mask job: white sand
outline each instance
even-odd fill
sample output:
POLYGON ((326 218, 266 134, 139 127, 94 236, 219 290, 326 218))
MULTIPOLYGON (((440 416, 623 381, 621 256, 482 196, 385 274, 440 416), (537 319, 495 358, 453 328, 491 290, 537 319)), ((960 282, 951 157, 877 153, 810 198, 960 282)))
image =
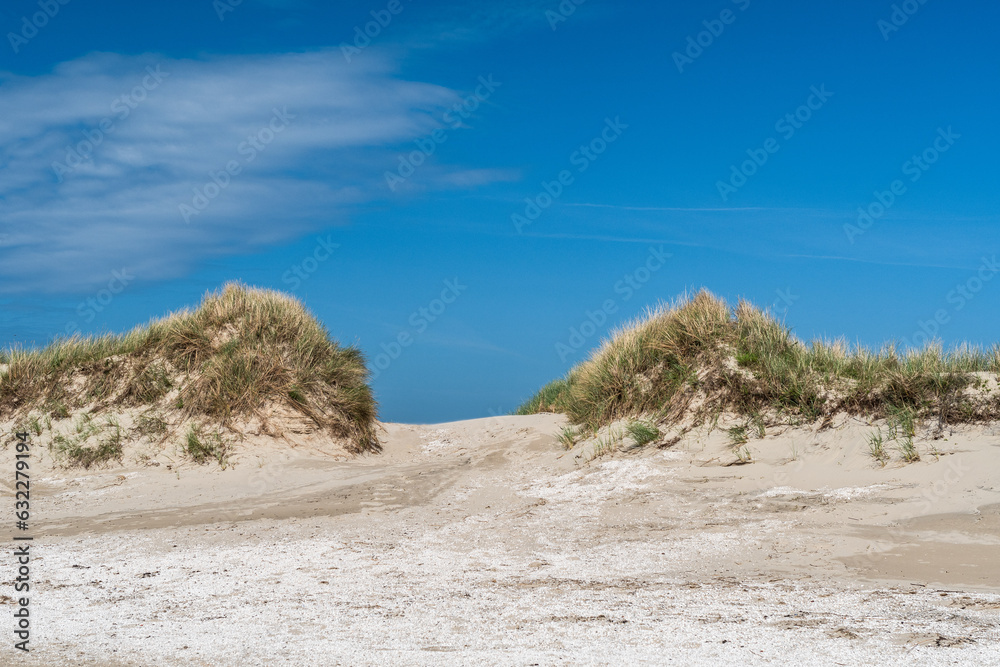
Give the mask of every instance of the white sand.
POLYGON ((664 451, 653 448, 587 462, 582 448, 566 453, 554 439, 563 419, 544 414, 427 426, 387 425, 385 453, 348 462, 296 451, 262 466, 145 468, 87 473, 50 473, 32 510, 37 519, 32 653, 28 661, 3 648, 0 664, 53 665, 619 664, 744 665, 1000 664, 1000 541, 995 432, 970 428, 934 445, 955 452, 909 465, 875 466, 863 451, 863 424, 818 433, 802 428, 749 443, 756 463, 726 467, 733 458, 718 433, 692 438, 664 451))

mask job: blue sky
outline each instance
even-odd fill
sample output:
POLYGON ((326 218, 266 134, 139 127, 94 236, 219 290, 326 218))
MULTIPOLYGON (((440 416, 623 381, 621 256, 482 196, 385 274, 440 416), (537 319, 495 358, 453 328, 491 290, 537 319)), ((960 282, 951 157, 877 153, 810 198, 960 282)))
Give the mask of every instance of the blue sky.
POLYGON ((358 344, 379 368, 374 383, 383 419, 424 423, 507 412, 545 382, 564 373, 612 330, 658 302, 699 287, 773 308, 804 339, 841 336, 870 345, 892 339, 920 344, 930 333, 947 343, 995 343, 1000 290, 997 169, 1000 51, 993 33, 1000 7, 967 1, 801 3, 788 0, 721 0, 710 2, 436 2, 428 0, 326 3, 291 0, 116 2, 11 0, 0 11, 0 344, 43 344, 58 335, 122 330, 198 301, 203 293, 233 279, 294 292, 341 342, 358 344))

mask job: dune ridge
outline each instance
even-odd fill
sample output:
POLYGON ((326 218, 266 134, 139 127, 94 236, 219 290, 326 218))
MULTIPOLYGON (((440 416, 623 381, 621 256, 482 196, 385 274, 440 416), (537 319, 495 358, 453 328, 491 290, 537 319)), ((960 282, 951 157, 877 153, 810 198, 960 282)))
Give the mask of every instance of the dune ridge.
POLYGON ((31 432, 52 453, 53 461, 70 467, 121 463, 124 458, 155 459, 157 452, 174 444, 182 457, 200 463, 213 460, 225 465, 237 444, 251 437, 268 440, 320 432, 350 453, 377 451, 377 406, 369 386, 364 356, 356 347, 342 347, 298 300, 282 293, 231 283, 205 296, 199 307, 176 312, 120 335, 64 338, 38 350, 13 349, 2 353, 0 372, 0 429, 31 432))
POLYGON ((938 343, 916 350, 900 350, 891 342, 876 350, 849 345, 843 340, 802 342, 793 336, 791 330, 768 313, 743 300, 734 308, 704 289, 696 294, 650 310, 646 315, 614 332, 589 358, 572 369, 567 376, 549 383, 521 406, 516 413, 565 412, 574 426, 563 433, 567 447, 583 436, 595 437, 615 424, 633 436, 632 441, 654 442, 661 427, 679 427, 681 433, 725 418, 737 422, 729 428, 735 445, 744 444, 749 434, 765 432, 769 425, 834 424, 852 416, 880 422, 871 436, 872 456, 883 460, 887 440, 899 441, 914 461, 920 456, 911 443, 919 428, 930 428, 935 438, 951 425, 994 422, 1000 419, 1000 346, 985 351, 965 345, 946 351, 938 343))

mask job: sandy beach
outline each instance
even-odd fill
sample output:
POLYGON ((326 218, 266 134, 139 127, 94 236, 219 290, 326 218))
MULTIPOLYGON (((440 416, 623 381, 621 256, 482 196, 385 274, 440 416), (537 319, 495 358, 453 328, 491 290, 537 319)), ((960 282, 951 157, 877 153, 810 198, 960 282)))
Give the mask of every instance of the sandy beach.
POLYGON ((1000 490, 989 473, 1000 439, 996 426, 954 429, 936 443, 938 454, 915 464, 876 466, 864 450, 865 423, 848 418, 830 427, 789 427, 750 443, 755 462, 736 466, 723 432, 703 430, 669 446, 640 448, 594 459, 583 443, 567 451, 555 438, 566 418, 544 414, 422 426, 384 424, 382 453, 351 459, 302 445, 268 452, 240 451, 233 468, 168 463, 85 472, 56 468, 36 473, 33 623, 31 665, 640 664, 1000 664, 1000 563, 1000 490))
POLYGON ((455 0, 82 2, 27 0, 5 6, 0 101, 0 541, 0 667, 265 667, 674 665, 678 667, 1000 665, 1000 188, 996 187, 1000 2, 588 2, 584 0, 455 0))

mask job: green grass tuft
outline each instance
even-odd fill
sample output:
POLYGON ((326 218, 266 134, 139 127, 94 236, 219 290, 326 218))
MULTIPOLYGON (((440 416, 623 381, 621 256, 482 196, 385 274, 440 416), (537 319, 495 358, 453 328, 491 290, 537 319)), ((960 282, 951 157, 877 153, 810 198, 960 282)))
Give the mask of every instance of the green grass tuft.
POLYGON ((880 430, 868 435, 869 453, 879 463, 884 466, 889 459, 889 457, 885 450, 884 443, 884 439, 880 430))
POLYGON ((661 434, 654 424, 644 421, 635 420, 629 423, 626 428, 628 432, 635 441, 637 446, 643 446, 660 438, 661 434))
POLYGON ((906 463, 911 463, 920 461, 920 456, 914 444, 912 437, 908 436, 899 440, 899 446, 902 458, 906 463))
POLYGON ((576 433, 572 427, 563 427, 557 437, 560 443, 567 449, 571 449, 575 445, 576 433))
POLYGON ((69 418, 70 414, 66 405, 60 401, 56 401, 48 406, 46 408, 51 418, 60 420, 69 418))
POLYGON ((549 383, 519 407, 513 414, 518 415, 525 415, 546 412, 561 412, 565 410, 571 384, 571 378, 557 379, 549 383))
POLYGON ((731 443, 736 447, 746 444, 749 440, 747 427, 745 425, 729 428, 727 430, 731 443))
POLYGON ((203 464, 212 459, 224 466, 227 459, 229 448, 219 432, 202 433, 200 428, 192 426, 187 433, 185 444, 185 451, 197 464, 203 464))
POLYGON ((123 455, 121 441, 103 441, 98 446, 90 447, 75 443, 70 444, 62 451, 71 465, 88 469, 96 465, 104 464, 114 460, 120 462, 123 455))
POLYGON ((168 426, 167 422, 161 417, 154 414, 144 414, 139 417, 133 426, 132 430, 134 434, 140 437, 155 438, 163 435, 167 432, 168 426))
POLYGON ((121 462, 123 455, 123 437, 122 430, 116 418, 109 416, 103 425, 95 423, 89 414, 83 414, 74 425, 75 435, 68 436, 61 434, 54 435, 50 446, 71 466, 89 468, 114 461, 121 462), (88 445, 87 441, 94 436, 99 436, 95 445, 88 445))
POLYGON ((732 451, 737 458, 736 465, 743 465, 753 463, 752 454, 748 446, 735 446, 732 451))

